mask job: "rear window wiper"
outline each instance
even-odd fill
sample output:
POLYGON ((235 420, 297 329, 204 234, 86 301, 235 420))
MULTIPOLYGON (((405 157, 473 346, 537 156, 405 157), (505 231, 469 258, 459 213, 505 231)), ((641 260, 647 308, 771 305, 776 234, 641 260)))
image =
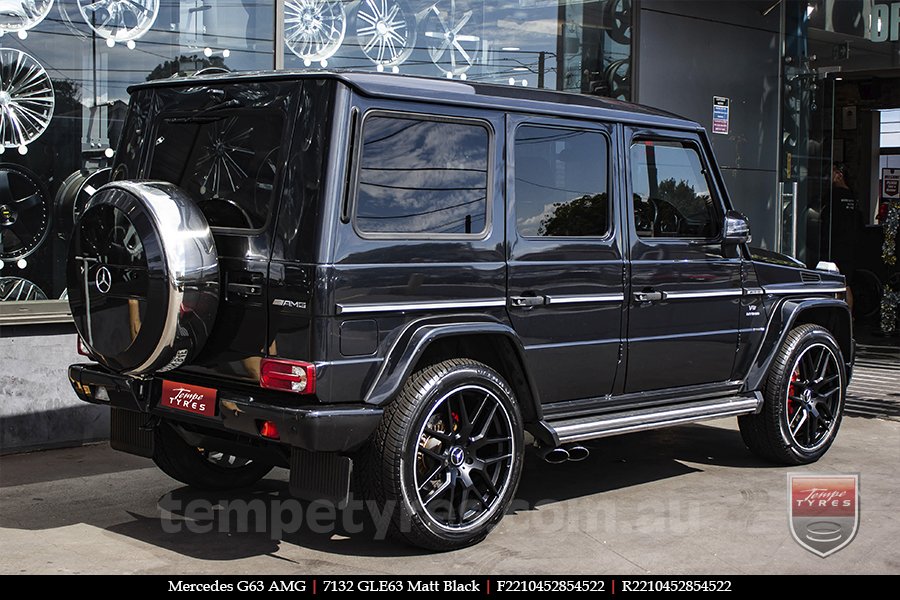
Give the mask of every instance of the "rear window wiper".
POLYGON ((219 120, 226 117, 219 115, 212 115, 209 113, 214 113, 225 109, 242 107, 243 103, 236 98, 232 98, 213 105, 197 112, 189 116, 179 117, 175 117, 165 118, 168 123, 204 123, 219 120))

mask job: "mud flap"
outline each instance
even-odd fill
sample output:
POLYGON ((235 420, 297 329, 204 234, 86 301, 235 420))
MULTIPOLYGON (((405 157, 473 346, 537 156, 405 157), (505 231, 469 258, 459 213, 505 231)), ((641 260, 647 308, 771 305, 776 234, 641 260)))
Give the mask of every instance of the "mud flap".
POLYGON ((112 407, 110 419, 110 445, 112 449, 152 459, 154 447, 154 441, 153 429, 149 422, 151 418, 149 414, 112 407))
POLYGON ((352 459, 333 452, 312 452, 298 448, 293 448, 291 453, 289 490, 292 496, 305 500, 325 500, 333 502, 339 506, 345 505, 348 499, 352 469, 352 459))

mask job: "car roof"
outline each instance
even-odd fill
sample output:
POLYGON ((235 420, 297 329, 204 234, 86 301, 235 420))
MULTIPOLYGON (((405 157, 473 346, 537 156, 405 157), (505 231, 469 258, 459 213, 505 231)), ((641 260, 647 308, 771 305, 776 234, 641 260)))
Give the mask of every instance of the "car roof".
POLYGON ((703 129, 698 123, 671 113, 642 105, 591 95, 518 86, 372 72, 304 70, 282 70, 204 74, 197 76, 166 78, 129 86, 128 92, 153 87, 197 86, 199 82, 214 84, 266 80, 337 79, 364 96, 477 107, 569 117, 582 117, 606 119, 629 123, 657 125, 693 130, 703 129))

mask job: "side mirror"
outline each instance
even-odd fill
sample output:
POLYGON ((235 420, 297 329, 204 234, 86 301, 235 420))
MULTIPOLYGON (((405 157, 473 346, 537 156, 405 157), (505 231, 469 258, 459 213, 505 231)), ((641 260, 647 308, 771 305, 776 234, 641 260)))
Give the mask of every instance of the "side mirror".
POLYGON ((727 244, 736 245, 751 242, 751 237, 750 226, 747 217, 738 211, 730 210, 725 213, 722 231, 722 243, 727 244))

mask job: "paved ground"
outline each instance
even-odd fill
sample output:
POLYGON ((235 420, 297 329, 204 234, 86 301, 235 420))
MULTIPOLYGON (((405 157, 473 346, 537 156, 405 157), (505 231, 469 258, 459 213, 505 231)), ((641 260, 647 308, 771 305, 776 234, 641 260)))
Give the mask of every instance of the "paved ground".
POLYGON ((858 352, 848 393, 847 408, 849 414, 870 418, 876 417, 900 419, 900 349, 890 346, 863 346, 858 352))
MULTIPOLYGON (((269 526, 243 534, 230 497, 194 495, 157 471, 149 461, 114 453, 102 445, 5 457, 0 462, 0 573, 403 573, 432 574, 451 573, 900 573, 900 478, 900 420, 847 417, 834 447, 820 463, 794 472, 861 473, 861 513, 859 534, 850 546, 823 560, 800 548, 788 532, 786 506, 786 469, 765 465, 747 454, 732 419, 595 441, 588 461, 553 467, 530 455, 515 509, 485 542, 475 547, 447 554, 428 554, 397 543, 373 541, 371 532, 350 533, 353 527, 328 528, 329 515, 320 520, 328 531, 316 532, 315 522, 295 533, 280 533, 269 526)), ((291 506, 283 476, 278 473, 240 498, 260 501, 257 508, 266 512, 291 506)))

